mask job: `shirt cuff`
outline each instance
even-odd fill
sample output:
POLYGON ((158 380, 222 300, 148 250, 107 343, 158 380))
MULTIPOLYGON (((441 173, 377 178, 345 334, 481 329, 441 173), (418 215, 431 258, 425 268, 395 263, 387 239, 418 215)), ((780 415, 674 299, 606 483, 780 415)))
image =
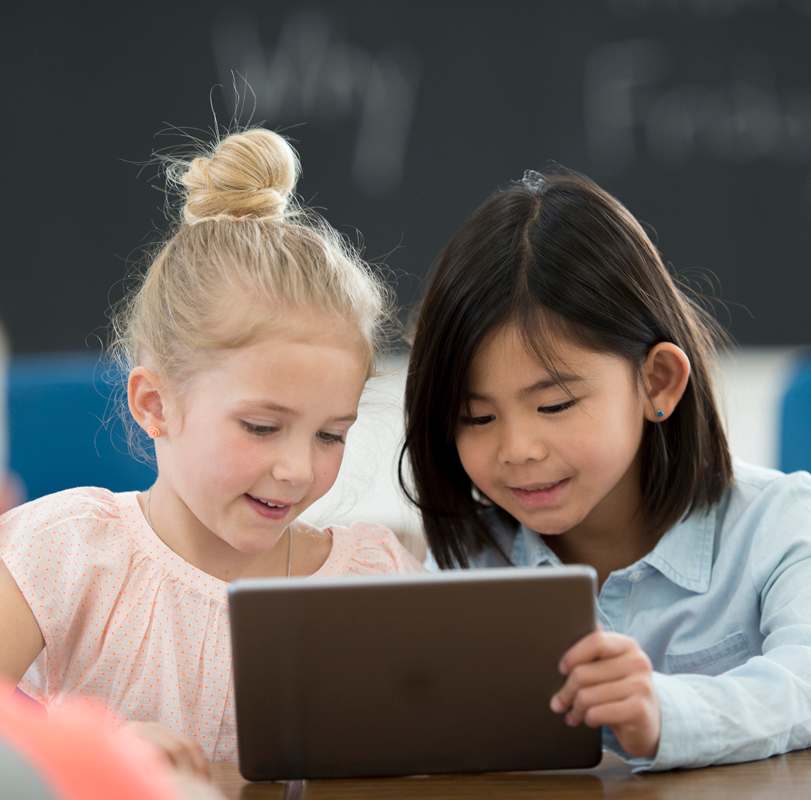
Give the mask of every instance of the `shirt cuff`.
POLYGON ((612 752, 622 759, 626 763, 633 767, 633 772, 639 772, 649 770, 654 760, 653 758, 647 758, 633 757, 624 750, 609 727, 603 725, 602 734, 603 748, 612 752))
POLYGON ((669 675, 654 672, 653 681, 660 705, 661 721, 660 743, 656 756, 646 768, 652 771, 662 771, 677 768, 694 768, 706 766, 716 762, 720 739, 720 721, 716 712, 697 691, 679 676, 669 675))

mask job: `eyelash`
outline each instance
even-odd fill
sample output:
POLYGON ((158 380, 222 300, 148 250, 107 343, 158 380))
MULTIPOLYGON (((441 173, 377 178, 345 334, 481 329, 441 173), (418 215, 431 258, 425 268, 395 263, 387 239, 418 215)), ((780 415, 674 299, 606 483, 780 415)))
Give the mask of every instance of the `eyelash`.
MULTIPOLYGON (((539 407, 537 410, 542 413, 549 415, 554 414, 558 414, 575 405, 576 400, 571 400, 564 403, 545 407, 539 407)), ((477 426, 485 425, 496 418, 492 415, 484 415, 486 416, 472 417, 463 416, 459 419, 463 425, 477 426)))
MULTIPOLYGON (((274 426, 267 426, 257 425, 243 421, 241 426, 248 432, 259 437, 264 437, 272 434, 278 429, 274 426)), ((345 436, 338 434, 333 434, 321 431, 316 435, 322 443, 329 446, 341 444, 345 444, 345 436)))
POLYGON ((551 406, 543 407, 539 407, 537 411, 547 414, 555 414, 560 413, 565 410, 571 407, 575 404, 576 400, 571 400, 564 403, 551 406))
POLYGON ((463 416, 459 419, 463 425, 478 426, 486 424, 495 418, 491 415, 476 417, 471 417, 463 416))
POLYGON ((244 429, 250 433, 261 437, 269 435, 277 429, 273 426, 267 426, 257 425, 243 421, 241 424, 244 429))
POLYGON ((345 444, 345 436, 338 434, 333 434, 325 432, 319 432, 317 435, 322 442, 328 446, 345 444))

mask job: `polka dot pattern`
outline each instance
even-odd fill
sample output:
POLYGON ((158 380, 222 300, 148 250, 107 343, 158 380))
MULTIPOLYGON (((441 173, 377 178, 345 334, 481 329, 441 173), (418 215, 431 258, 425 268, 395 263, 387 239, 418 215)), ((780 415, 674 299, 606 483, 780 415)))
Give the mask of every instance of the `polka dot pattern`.
MULTIPOLYGON (((127 721, 150 720, 195 738, 208 760, 235 760, 237 755, 226 584, 184 561, 157 538, 145 521, 134 492, 118 494, 94 487, 64 491, 21 506, 0 518, 0 553, 39 622, 46 646, 19 686, 55 714, 78 698, 97 707, 109 717, 127 721)), ((387 529, 372 523, 356 523, 349 527, 329 527, 333 540, 331 554, 315 576, 420 572, 423 568, 387 529)))
POLYGON ((340 526, 330 526, 327 530, 332 534, 333 542, 329 557, 313 577, 349 575, 366 575, 393 574, 425 571, 424 566, 407 551, 392 532, 379 524, 366 522, 355 522, 348 528, 340 526))

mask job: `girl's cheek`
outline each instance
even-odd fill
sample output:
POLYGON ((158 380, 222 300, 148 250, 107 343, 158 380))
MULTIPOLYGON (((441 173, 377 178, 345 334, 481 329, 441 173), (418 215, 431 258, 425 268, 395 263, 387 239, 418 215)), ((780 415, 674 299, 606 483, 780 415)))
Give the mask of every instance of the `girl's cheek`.
POLYGON ((321 466, 322 468, 320 471, 324 480, 329 482, 330 486, 336 480, 342 464, 344 452, 343 448, 335 447, 336 453, 330 453, 321 466))
POLYGON ((250 470, 258 465, 267 461, 266 457, 262 458, 258 446, 246 441, 241 437, 228 443, 218 454, 218 459, 222 465, 229 468, 236 473, 243 473, 250 470))

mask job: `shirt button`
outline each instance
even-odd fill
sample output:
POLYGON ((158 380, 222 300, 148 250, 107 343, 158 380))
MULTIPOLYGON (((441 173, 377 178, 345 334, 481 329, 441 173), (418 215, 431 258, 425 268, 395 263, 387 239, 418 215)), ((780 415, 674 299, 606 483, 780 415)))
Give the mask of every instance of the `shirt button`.
POLYGON ((642 570, 633 570, 628 576, 628 580, 633 583, 640 581, 643 577, 644 574, 642 570))

